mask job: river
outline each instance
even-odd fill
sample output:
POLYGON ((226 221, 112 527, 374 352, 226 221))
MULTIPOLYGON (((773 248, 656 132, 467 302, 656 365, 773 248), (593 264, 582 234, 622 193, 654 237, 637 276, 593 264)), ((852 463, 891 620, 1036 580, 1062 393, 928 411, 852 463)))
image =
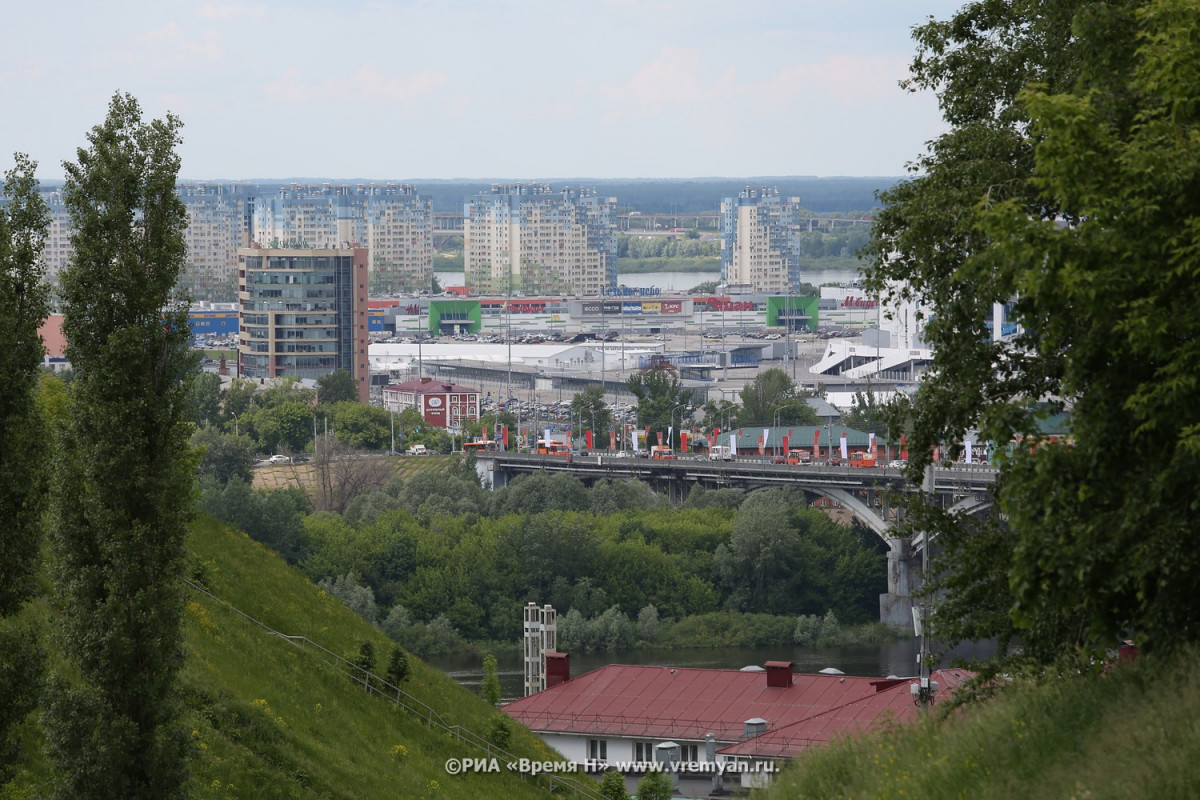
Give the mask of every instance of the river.
MULTIPOLYGON (((916 659, 920 643, 914 636, 905 638, 877 645, 848 646, 829 648, 703 648, 660 650, 635 650, 619 653, 584 653, 571 655, 571 676, 577 676, 609 664, 620 664, 725 669, 738 669, 750 665, 762 666, 768 660, 792 660, 796 672, 815 673, 827 667, 837 668, 848 675, 873 677, 914 676, 917 671, 916 659)), ((482 681, 481 658, 456 656, 431 659, 430 663, 474 691, 478 691, 482 681)), ((498 671, 503 696, 506 701, 520 697, 523 692, 523 669, 520 653, 513 648, 507 652, 497 653, 498 671)), ((963 645, 944 657, 938 666, 948 666, 953 658, 980 658, 994 653, 994 646, 985 643, 963 645)))
MULTIPOLYGON (((702 283, 709 282, 719 282, 721 277, 719 272, 648 272, 646 273, 630 273, 619 275, 618 284, 633 288, 659 288, 665 293, 683 293, 702 283)), ((859 274, 856 270, 836 269, 827 270, 806 270, 801 273, 802 280, 815 286, 828 283, 848 283, 858 278, 859 274)), ((436 272, 437 281, 444 287, 448 286, 463 285, 465 275, 461 272, 436 272)))

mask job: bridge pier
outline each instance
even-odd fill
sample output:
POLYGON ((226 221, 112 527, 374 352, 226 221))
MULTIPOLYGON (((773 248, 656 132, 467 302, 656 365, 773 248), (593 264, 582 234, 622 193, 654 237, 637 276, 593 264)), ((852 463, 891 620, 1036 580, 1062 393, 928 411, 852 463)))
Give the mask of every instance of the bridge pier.
POLYGON ((891 628, 907 629, 912 627, 912 611, 913 605, 911 588, 910 561, 912 554, 912 537, 889 537, 887 541, 889 546, 888 559, 888 592, 880 595, 880 621, 891 628))

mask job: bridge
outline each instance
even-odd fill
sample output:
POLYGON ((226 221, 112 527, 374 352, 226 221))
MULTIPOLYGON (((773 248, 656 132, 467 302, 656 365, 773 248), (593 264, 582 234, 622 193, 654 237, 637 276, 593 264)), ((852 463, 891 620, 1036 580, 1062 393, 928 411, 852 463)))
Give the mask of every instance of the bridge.
POLYGON ((946 510, 972 514, 990 507, 997 470, 983 465, 934 466, 928 471, 923 487, 915 486, 896 468, 774 464, 745 460, 727 462, 692 459, 655 459, 620 457, 609 453, 567 457, 521 453, 481 453, 475 462, 482 479, 493 488, 503 487, 515 477, 536 472, 569 474, 589 485, 602 480, 642 480, 668 496, 675 505, 683 501, 692 486, 699 485, 709 489, 733 488, 748 492, 771 487, 794 487, 839 504, 874 532, 888 545, 888 592, 880 597, 880 620, 888 625, 906 628, 911 625, 913 575, 920 575, 920 554, 926 543, 923 532, 907 538, 893 535, 894 528, 903 521, 903 496, 922 490, 946 510))

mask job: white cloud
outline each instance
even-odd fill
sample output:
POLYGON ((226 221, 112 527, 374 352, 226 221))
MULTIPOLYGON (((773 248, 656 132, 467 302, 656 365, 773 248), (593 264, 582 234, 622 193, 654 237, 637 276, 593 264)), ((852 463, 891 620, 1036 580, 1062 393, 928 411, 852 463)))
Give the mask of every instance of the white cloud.
POLYGON ((332 77, 310 82, 298 67, 289 68, 279 80, 265 88, 266 94, 276 100, 285 102, 308 103, 327 100, 342 101, 350 100, 374 105, 380 102, 412 103, 428 97, 443 87, 450 80, 446 74, 426 69, 409 75, 386 75, 371 61, 363 63, 352 76, 332 77))

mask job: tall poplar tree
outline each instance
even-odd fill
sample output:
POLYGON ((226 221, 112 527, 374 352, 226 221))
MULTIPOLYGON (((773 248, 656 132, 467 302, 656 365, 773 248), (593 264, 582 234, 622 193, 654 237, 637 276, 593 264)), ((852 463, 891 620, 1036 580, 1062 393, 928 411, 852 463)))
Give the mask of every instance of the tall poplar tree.
POLYGON ((33 708, 43 663, 34 632, 10 620, 32 594, 41 538, 44 488, 41 425, 34 398, 43 347, 38 331, 47 314, 48 300, 42 257, 49 213, 37 190, 36 164, 23 154, 15 155, 15 167, 4 175, 4 194, 8 201, 0 210, 0 784, 5 780, 15 746, 10 733, 33 708))
POLYGON ((64 192, 73 227, 74 256, 59 277, 68 357, 74 369, 73 412, 64 432, 55 470, 51 529, 63 646, 75 674, 56 679, 46 717, 51 754, 56 762, 59 797, 169 799, 183 796, 186 779, 186 740, 178 725, 177 674, 184 658, 181 639, 182 573, 192 482, 186 421, 191 374, 186 310, 172 295, 185 261, 185 209, 176 192, 180 120, 173 116, 144 123, 137 99, 119 92, 112 98, 105 121, 91 130, 74 163, 67 162, 64 192))
POLYGON ((10 616, 31 592, 40 536, 41 463, 39 427, 34 398, 39 367, 44 351, 38 330, 48 314, 48 296, 42 259, 49 212, 38 192, 34 175, 36 164, 22 154, 15 155, 16 166, 5 174, 4 193, 8 201, 0 210, 0 520, 0 552, 0 616, 10 616))

